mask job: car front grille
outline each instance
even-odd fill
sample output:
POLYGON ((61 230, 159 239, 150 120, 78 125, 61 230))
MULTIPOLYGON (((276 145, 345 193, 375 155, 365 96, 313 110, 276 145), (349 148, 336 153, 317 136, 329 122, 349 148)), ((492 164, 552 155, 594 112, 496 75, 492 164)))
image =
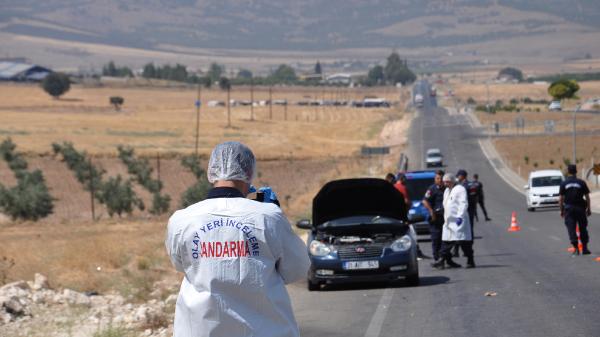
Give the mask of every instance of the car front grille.
POLYGON ((364 245, 349 245, 339 246, 338 251, 338 255, 340 259, 356 259, 375 258, 379 258, 382 254, 384 246, 383 244, 368 244, 364 245))

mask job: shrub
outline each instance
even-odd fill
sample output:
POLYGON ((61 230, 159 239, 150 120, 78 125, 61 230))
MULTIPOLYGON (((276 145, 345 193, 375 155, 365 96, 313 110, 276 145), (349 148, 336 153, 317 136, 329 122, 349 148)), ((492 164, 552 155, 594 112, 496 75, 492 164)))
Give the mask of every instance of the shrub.
POLYGON ((37 220, 53 213, 53 199, 46 185, 42 172, 39 169, 32 172, 27 171, 28 164, 20 153, 15 152, 16 146, 9 137, 0 144, 0 154, 7 163, 17 179, 17 185, 8 189, 0 184, 0 209, 14 220, 18 219, 29 220, 37 220))
POLYGON ((115 110, 119 111, 121 106, 124 104, 124 100, 123 97, 117 96, 111 96, 109 99, 110 104, 114 106, 115 110))
POLYGON ((553 159, 550 159, 549 162, 550 165, 554 165, 554 163, 555 163, 553 159))
POLYGON ((132 184, 131 180, 123 181, 122 177, 119 174, 116 178, 110 177, 107 182, 103 184, 100 193, 100 201, 106 205, 108 212, 111 217, 116 213, 120 218, 123 213, 131 214, 133 212, 133 208, 136 207, 143 211, 144 205, 141 199, 138 198, 132 188, 132 184))
POLYGON ((119 157, 123 163, 127 166, 129 174, 132 174, 137 182, 153 194, 153 203, 150 212, 155 215, 159 215, 168 211, 171 199, 169 195, 161 195, 160 192, 162 190, 163 186, 161 181, 152 178, 153 170, 146 158, 136 158, 132 147, 118 146, 119 157))
POLYGON ((534 168, 537 168, 538 167, 538 163, 536 162, 534 162, 533 165, 534 168))
POLYGON ((191 171, 197 179, 201 179, 202 177, 206 175, 206 171, 200 166, 200 162, 198 156, 194 155, 187 155, 189 156, 184 156, 181 160, 181 162, 182 166, 183 166, 191 171))
POLYGON ((525 164, 529 164, 529 157, 528 156, 524 156, 524 158, 525 164))
POLYGON ((45 77, 41 84, 43 89, 51 96, 56 99, 65 93, 70 89, 70 79, 66 74, 62 73, 58 73, 54 72, 45 77))
POLYGON ((61 145, 56 143, 52 143, 53 152, 56 154, 62 154, 62 159, 67 165, 70 170, 74 172, 77 180, 83 185, 85 190, 90 191, 93 186, 96 198, 99 199, 99 193, 102 187, 102 177, 105 173, 105 171, 92 165, 85 152, 78 152, 70 142, 65 142, 61 145))
POLYGON ((6 190, 5 186, 0 186, 0 209, 14 220, 18 219, 29 220, 37 220, 53 213, 53 199, 50 194, 46 185, 41 171, 36 170, 32 172, 21 172, 16 186, 6 190))
POLYGON ((205 179, 199 180, 193 185, 184 192, 182 196, 181 205, 184 208, 196 203, 205 199, 208 192, 212 187, 210 183, 205 179))
POLYGON ((475 105, 477 103, 475 99, 473 97, 469 97, 467 100, 467 104, 471 105, 475 105))

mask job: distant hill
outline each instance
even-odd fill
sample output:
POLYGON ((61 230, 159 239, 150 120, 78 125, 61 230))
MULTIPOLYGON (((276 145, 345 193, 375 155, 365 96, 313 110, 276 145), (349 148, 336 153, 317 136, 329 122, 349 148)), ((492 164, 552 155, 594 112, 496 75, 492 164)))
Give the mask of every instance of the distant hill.
POLYGON ((444 0, 433 1, 411 0, 220 0, 130 0, 95 1, 91 0, 4 0, 0 13, 0 33, 51 39, 170 51, 180 48, 211 48, 261 50, 291 50, 314 51, 365 48, 422 48, 452 46, 536 37, 549 40, 558 33, 562 37, 576 38, 580 34, 600 34, 600 1, 594 0, 444 0))

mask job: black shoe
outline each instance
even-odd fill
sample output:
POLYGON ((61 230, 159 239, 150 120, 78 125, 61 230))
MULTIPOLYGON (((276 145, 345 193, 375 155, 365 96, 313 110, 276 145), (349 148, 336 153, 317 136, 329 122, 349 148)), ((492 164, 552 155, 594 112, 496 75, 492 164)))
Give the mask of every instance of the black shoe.
POLYGON ((467 263, 466 268, 474 268, 476 267, 474 261, 474 259, 473 258, 469 258, 467 263))
POLYGON ((488 217, 487 218, 486 216, 485 221, 491 221, 492 219, 488 217))
POLYGON ((445 269, 445 263, 443 259, 432 263, 431 264, 432 267, 438 269, 442 270, 445 269))
POLYGON ((583 248, 581 252, 582 255, 588 255, 592 253, 588 250, 588 248, 587 247, 583 247, 583 248))
POLYGON ((451 260, 450 260, 446 261, 446 262, 449 268, 462 268, 462 266, 460 264, 456 263, 453 261, 451 260))
POLYGON ((432 258, 428 256, 423 253, 421 252, 423 251, 418 250, 417 253, 417 257, 423 259, 429 259, 432 258))

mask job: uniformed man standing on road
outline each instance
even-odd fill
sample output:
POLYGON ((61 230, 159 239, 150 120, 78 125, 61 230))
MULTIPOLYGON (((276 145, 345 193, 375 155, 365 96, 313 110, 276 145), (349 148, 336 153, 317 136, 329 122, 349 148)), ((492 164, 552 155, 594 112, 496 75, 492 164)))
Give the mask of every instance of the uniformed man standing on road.
POLYGON ((576 165, 572 164, 567 167, 568 174, 566 179, 561 183, 559 193, 559 202, 561 215, 564 219, 567 228, 570 241, 575 249, 572 255, 579 255, 579 249, 577 233, 577 226, 579 226, 580 237, 582 245, 582 249, 581 254, 587 255, 591 253, 588 248, 589 236, 587 229, 588 222, 586 217, 591 216, 591 202, 589 194, 589 189, 585 181, 577 178, 577 170, 576 165))
POLYGON ((443 202, 445 187, 442 180, 444 173, 442 170, 437 170, 435 177, 435 182, 427 190, 423 200, 423 204, 428 210, 430 215, 429 219, 430 233, 432 245, 433 258, 437 261, 440 257, 440 253, 442 242, 442 229, 444 222, 444 213, 443 202))
POLYGON ((471 182, 472 186, 476 189, 477 193, 477 198, 478 196, 477 202, 481 208, 484 214, 486 222, 491 220, 488 215, 487 211, 485 207, 484 199, 483 186, 481 182, 480 183, 478 174, 474 174, 473 177, 473 181, 471 182))
POLYGON ((285 285, 306 277, 310 263, 305 244, 292 230, 291 226, 279 207, 273 203, 255 201, 246 198, 256 171, 254 155, 249 148, 238 142, 225 142, 215 147, 210 158, 207 171, 208 180, 214 185, 206 199, 176 212, 170 217, 165 245, 169 256, 176 269, 184 274, 175 310, 173 337, 232 337, 237 336, 284 337, 299 337, 299 331, 285 285))

